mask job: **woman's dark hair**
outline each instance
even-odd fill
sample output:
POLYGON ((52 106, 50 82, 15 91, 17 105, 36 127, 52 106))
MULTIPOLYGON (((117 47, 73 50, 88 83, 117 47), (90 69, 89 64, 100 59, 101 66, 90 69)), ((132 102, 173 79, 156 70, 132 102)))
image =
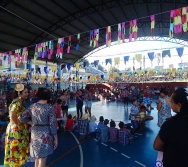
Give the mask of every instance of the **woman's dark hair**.
POLYGON ((107 119, 104 120, 104 125, 107 125, 109 122, 109 120, 107 119))
POLYGON ((51 96, 51 94, 50 90, 49 90, 45 88, 42 87, 38 89, 37 96, 39 99, 40 100, 50 100, 51 96))
POLYGON ((115 121, 111 120, 110 123, 110 127, 115 127, 116 126, 115 121))
POLYGON ((177 88, 179 89, 175 90, 172 96, 172 98, 175 104, 176 104, 180 103, 181 105, 180 112, 177 113, 177 116, 184 117, 184 116, 188 116, 188 88, 184 89, 186 88, 177 88))
POLYGON ((162 93, 166 95, 168 95, 168 91, 167 88, 161 88, 160 93, 162 93))
POLYGON ((100 122, 103 122, 104 121, 104 117, 102 116, 100 116, 99 119, 100 122))
MULTIPOLYGON (((19 91, 19 94, 22 94, 25 89, 29 89, 28 88, 25 84, 24 86, 24 89, 21 91, 19 91)), ((14 92, 15 95, 14 95, 16 99, 18 96, 18 91, 15 90, 15 94, 14 92)))
POLYGON ((60 100, 59 98, 57 101, 57 104, 61 104, 62 102, 61 98, 60 100))
POLYGON ((120 120, 119 126, 120 128, 124 128, 125 126, 124 122, 121 122, 120 120))

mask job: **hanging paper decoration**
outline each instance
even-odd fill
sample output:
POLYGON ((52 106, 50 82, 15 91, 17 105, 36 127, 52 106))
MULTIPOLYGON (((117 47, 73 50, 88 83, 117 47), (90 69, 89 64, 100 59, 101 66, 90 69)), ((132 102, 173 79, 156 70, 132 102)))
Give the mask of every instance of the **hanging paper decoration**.
POLYGON ((86 60, 83 65, 85 66, 83 67, 88 67, 89 65, 89 64, 86 60))
POLYGON ((70 37, 69 35, 68 40, 67 53, 70 53, 71 43, 71 35, 70 37))
POLYGON ((12 59, 10 55, 8 57, 8 64, 11 64, 12 59))
POLYGON ((99 60, 95 60, 94 63, 95 68, 97 65, 98 67, 99 60))
POLYGON ((92 47, 94 39, 94 31, 92 29, 90 32, 90 47, 92 47))
POLYGON ((153 66, 154 53, 155 52, 150 52, 149 51, 148 56, 151 62, 151 66, 153 66))
POLYGON ((77 63, 75 64, 77 71, 80 67, 80 63, 77 63))
POLYGON ((118 44, 120 44, 121 40, 121 23, 119 23, 118 26, 118 44))
POLYGON ((143 57, 143 66, 145 70, 145 54, 143 57))
POLYGON ((163 50, 162 53, 162 58, 164 58, 167 54, 170 58, 171 57, 171 53, 170 50, 163 50))
POLYGON ((138 62, 140 62, 142 58, 142 54, 136 54, 135 57, 138 62))
POLYGON ((181 59, 182 56, 184 51, 184 48, 180 47, 182 48, 176 48, 178 55, 181 59))
POLYGON ((24 47, 22 51, 22 60, 23 62, 27 62, 28 60, 28 47, 24 47))
POLYGON ((174 10, 171 10, 170 13, 170 22, 169 33, 169 37, 173 38, 174 26, 174 17, 175 13, 174 15, 174 10))
POLYGON ((151 15, 150 17, 151 23, 151 35, 153 36, 154 35, 155 21, 155 15, 151 15))
POLYGON ((116 57, 115 59, 114 57, 114 64, 115 66, 120 64, 120 57, 116 57))
POLYGON ((181 8, 177 9, 175 9, 174 12, 174 33, 178 34, 182 32, 182 25, 181 12, 181 8))
POLYGON ((111 46, 111 26, 107 26, 106 29, 106 46, 109 47, 111 46))
POLYGON ((188 7, 183 7, 182 10, 182 19, 183 31, 186 32, 187 32, 188 26, 187 28, 188 20, 188 7))
POLYGON ((125 63, 129 61, 129 56, 124 56, 124 64, 127 64, 125 63))
POLYGON ((135 71, 135 57, 133 57, 133 71, 135 71))
POLYGON ((112 65, 112 59, 110 58, 105 60, 106 62, 106 66, 108 63, 112 65))
POLYGON ((125 41, 125 22, 122 22, 122 27, 121 31, 122 35, 121 33, 122 39, 123 44, 125 41))
POLYGON ((59 59, 59 58, 62 59, 63 58, 64 46, 64 38, 59 38, 57 43, 57 47, 56 58, 59 59))
POLYGON ((132 37, 133 33, 132 29, 133 25, 133 23, 132 19, 129 23, 129 28, 130 26, 129 31, 129 42, 132 42, 132 37))
POLYGON ((137 31, 138 33, 137 20, 135 18, 132 22, 133 24, 132 29, 132 31, 133 35, 135 41, 136 40, 138 36, 137 31))
POLYGON ((71 64, 67 64, 67 68, 70 72, 71 66, 71 64))
POLYGON ((77 52, 79 50, 80 38, 80 34, 77 34, 76 49, 77 52))
POLYGON ((95 29, 94 32, 94 42, 93 47, 95 47, 93 48, 98 47, 99 35, 99 29, 95 29))

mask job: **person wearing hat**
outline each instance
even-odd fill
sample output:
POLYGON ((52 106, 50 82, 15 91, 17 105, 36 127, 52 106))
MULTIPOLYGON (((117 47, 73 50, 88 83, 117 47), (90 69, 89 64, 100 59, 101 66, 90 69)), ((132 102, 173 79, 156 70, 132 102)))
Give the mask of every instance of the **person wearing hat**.
POLYGON ((89 134, 89 120, 88 119, 89 115, 85 113, 84 115, 83 113, 83 117, 82 115, 81 119, 78 120, 78 129, 79 135, 86 136, 89 134))
POLYGON ((92 137, 94 137, 96 135, 97 125, 95 121, 96 121, 96 118, 93 114, 90 119, 89 126, 89 132, 92 137))
POLYGON ((7 127, 6 131, 5 144, 5 148, 4 165, 10 166, 10 167, 14 166, 18 167, 21 166, 26 163, 29 158, 29 147, 28 149, 29 143, 29 134, 27 128, 28 128, 26 123, 21 123, 19 119, 18 118, 22 113, 24 110, 23 101, 27 99, 28 97, 28 89, 22 84, 16 84, 16 85, 15 89, 17 98, 13 100, 9 107, 9 113, 10 121, 7 127))

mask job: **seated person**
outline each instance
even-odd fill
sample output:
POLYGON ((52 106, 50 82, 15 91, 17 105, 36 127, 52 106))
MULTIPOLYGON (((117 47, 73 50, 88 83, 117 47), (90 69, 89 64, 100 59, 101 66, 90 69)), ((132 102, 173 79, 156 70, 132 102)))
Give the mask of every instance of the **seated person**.
POLYGON ((131 134, 128 129, 125 128, 125 126, 124 122, 120 122, 119 125, 119 129, 120 127, 119 131, 118 140, 119 144, 123 145, 124 146, 129 144, 132 143, 133 138, 131 134))
POLYGON ((145 106, 143 101, 141 101, 139 107, 140 112, 144 112, 145 114, 145 119, 144 120, 146 121, 153 120, 153 117, 148 115, 146 115, 146 112, 150 113, 149 109, 145 106))
POLYGON ((109 133, 109 138, 110 142, 114 143, 118 141, 118 129, 114 127, 116 127, 115 121, 111 120, 110 124, 109 133))
POLYGON ((110 120, 106 119, 105 118, 104 123, 98 130, 99 130, 99 139, 98 140, 102 142, 108 142, 109 138, 109 127, 107 126, 109 122, 109 121, 110 120))
POLYGON ((72 131, 74 128, 74 126, 76 122, 76 116, 73 117, 73 119, 71 114, 69 114, 68 117, 66 124, 65 130, 66 129, 68 131, 72 131))
POLYGON ((96 136, 97 126, 96 121, 95 123, 96 119, 96 118, 93 114, 90 119, 89 126, 89 132, 92 137, 95 137, 96 136))
POLYGON ((88 116, 89 118, 88 114, 83 114, 82 118, 78 120, 77 128, 78 130, 79 135, 86 136, 89 134, 89 123, 88 116))

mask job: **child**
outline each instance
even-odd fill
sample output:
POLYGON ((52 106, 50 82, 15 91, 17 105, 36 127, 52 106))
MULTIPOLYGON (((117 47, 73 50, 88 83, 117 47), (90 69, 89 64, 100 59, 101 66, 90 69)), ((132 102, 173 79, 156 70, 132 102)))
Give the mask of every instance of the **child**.
POLYGON ((120 122, 119 125, 120 130, 119 131, 119 143, 124 146, 130 144, 131 143, 133 139, 129 131, 129 130, 126 129, 125 126, 124 122, 120 122))
POLYGON ((99 140, 102 142, 108 142, 109 136, 109 127, 107 126, 109 122, 108 118, 107 120, 106 118, 104 121, 104 124, 100 126, 102 127, 99 128, 99 133, 100 135, 99 140))
POLYGON ((92 137, 96 136, 97 124, 95 123, 96 119, 96 118, 93 114, 90 119, 89 126, 89 132, 92 137))
POLYGON ((130 111, 130 117, 132 125, 133 125, 134 133, 138 131, 138 125, 137 116, 139 116, 139 110, 137 104, 137 100, 135 99, 132 100, 132 105, 130 111))
POLYGON ((72 131, 75 123, 76 123, 76 120, 74 116, 73 119, 71 114, 69 114, 68 117, 66 124, 66 130, 68 131, 72 131))
POLYGON ((143 101, 141 101, 139 107, 140 112, 144 112, 145 114, 145 116, 144 120, 146 121, 153 120, 153 117, 148 115, 146 115, 146 112, 149 112, 150 113, 149 109, 145 106, 143 101))
POLYGON ((118 138, 118 129, 114 127, 116 127, 115 121, 111 120, 110 124, 109 133, 110 139, 109 137, 110 142, 114 143, 117 142, 118 138))
POLYGON ((63 115, 61 107, 62 100, 60 99, 58 99, 56 104, 54 106, 55 113, 58 125, 59 130, 60 129, 63 129, 63 115))
POLYGON ((99 131, 100 127, 104 125, 104 117, 102 116, 99 117, 99 122, 97 126, 96 137, 98 140, 100 137, 100 132, 99 131))
POLYGON ((82 118, 78 120, 78 124, 77 128, 78 128, 79 135, 86 136, 89 134, 89 123, 88 116, 89 118, 88 114, 83 114, 82 118))

